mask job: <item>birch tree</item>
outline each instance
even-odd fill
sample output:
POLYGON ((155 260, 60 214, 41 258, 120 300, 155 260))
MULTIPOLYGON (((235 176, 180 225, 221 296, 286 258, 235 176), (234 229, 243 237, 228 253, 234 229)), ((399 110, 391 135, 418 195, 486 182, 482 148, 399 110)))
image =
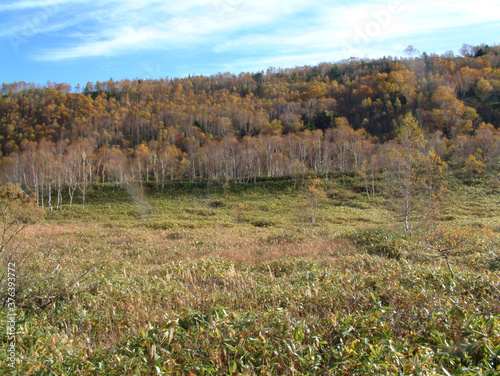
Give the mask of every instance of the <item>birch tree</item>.
POLYGON ((401 125, 397 131, 397 135, 389 151, 390 155, 386 172, 386 189, 402 219, 405 233, 411 231, 412 225, 413 213, 421 186, 420 174, 424 164, 425 154, 425 141, 423 132, 418 122, 411 113, 407 113, 403 120, 401 125))

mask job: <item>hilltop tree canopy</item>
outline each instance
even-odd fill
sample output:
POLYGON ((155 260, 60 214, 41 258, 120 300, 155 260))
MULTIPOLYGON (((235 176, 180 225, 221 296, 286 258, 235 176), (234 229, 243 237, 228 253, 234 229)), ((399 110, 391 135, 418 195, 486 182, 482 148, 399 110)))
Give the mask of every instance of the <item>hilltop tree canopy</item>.
POLYGON ((463 130, 470 132, 478 127, 481 122, 491 123, 497 127, 500 121, 500 109, 497 102, 500 86, 500 46, 479 46, 467 49, 464 57, 424 55, 420 58, 364 60, 353 59, 336 63, 324 63, 314 67, 299 67, 288 69, 270 69, 266 72, 216 75, 154 80, 128 80, 87 83, 83 92, 74 92, 68 84, 49 83, 44 87, 24 82, 3 84, 0 105, 0 143, 2 154, 6 155, 23 148, 29 142, 39 142, 43 139, 53 142, 63 141, 70 143, 81 138, 94 139, 97 147, 117 147, 124 150, 158 139, 166 133, 179 148, 187 137, 193 137, 202 143, 230 136, 240 139, 246 135, 299 132, 304 129, 325 130, 335 127, 338 118, 345 118, 355 129, 364 128, 368 134, 386 139, 394 135, 395 123, 409 111, 417 114, 422 127, 431 132, 439 130, 452 139, 463 130))

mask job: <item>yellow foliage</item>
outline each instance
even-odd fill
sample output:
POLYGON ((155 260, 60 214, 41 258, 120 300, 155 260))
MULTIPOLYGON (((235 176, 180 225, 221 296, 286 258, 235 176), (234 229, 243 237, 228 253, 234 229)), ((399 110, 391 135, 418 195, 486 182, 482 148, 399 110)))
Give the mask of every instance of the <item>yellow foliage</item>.
POLYGON ((261 133, 263 134, 270 135, 274 135, 281 134, 283 129, 283 126, 281 121, 276 119, 270 123, 266 123, 263 127, 261 133))
POLYGON ((486 168, 486 166, 482 161, 477 159, 474 155, 470 154, 465 163, 465 172, 469 175, 480 175, 485 172, 486 168))

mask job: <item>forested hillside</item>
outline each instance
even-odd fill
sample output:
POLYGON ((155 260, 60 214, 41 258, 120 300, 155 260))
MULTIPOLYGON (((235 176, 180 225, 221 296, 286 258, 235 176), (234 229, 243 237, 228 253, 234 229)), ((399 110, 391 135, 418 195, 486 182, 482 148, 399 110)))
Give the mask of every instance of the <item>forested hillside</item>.
POLYGON ((0 130, 3 181, 21 184, 36 192, 50 191, 56 186, 86 185, 94 181, 153 181, 162 186, 167 179, 183 178, 250 179, 260 176, 292 175, 309 170, 318 172, 374 169, 385 166, 390 146, 405 115, 411 113, 425 136, 425 150, 435 152, 443 161, 469 161, 471 167, 486 165, 499 156, 500 92, 500 46, 464 46, 462 56, 422 54, 419 58, 404 59, 352 60, 291 69, 269 69, 264 72, 153 80, 129 80, 89 83, 83 88, 72 89, 70 85, 49 83, 43 87, 22 82, 3 85, 0 103, 0 130))
POLYGON ((463 56, 429 56, 407 59, 356 60, 241 75, 224 74, 176 79, 91 82, 82 89, 49 82, 45 87, 24 83, 3 84, 0 105, 0 264, 4 267, 0 273, 0 375, 399 375, 500 375, 500 46, 462 47, 463 56))

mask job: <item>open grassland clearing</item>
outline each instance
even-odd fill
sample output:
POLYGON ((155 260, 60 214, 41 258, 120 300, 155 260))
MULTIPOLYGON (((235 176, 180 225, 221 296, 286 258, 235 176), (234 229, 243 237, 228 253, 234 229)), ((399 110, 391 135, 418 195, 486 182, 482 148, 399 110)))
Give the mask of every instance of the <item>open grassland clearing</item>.
MULTIPOLYGON (((202 185, 178 182, 161 193, 149 186, 124 189, 97 185, 88 196, 85 210, 76 203, 72 209, 44 211, 44 218, 24 231, 16 244, 20 259, 17 316, 17 371, 19 375, 104 375, 315 374, 319 375, 386 374, 430 375, 436 374, 497 375, 500 369, 499 190, 489 176, 472 185, 451 184, 438 219, 430 225, 419 223, 412 234, 403 234, 398 215, 387 209, 386 200, 381 194, 372 199, 349 178, 324 181, 324 195, 314 202, 304 187, 283 179, 252 184, 202 185)), ((0 374, 11 374, 4 351, 0 355, 0 374)), ((0 319, 6 323, 7 310, 3 308, 0 319)), ((5 342, 4 324, 0 333, 5 342)))

